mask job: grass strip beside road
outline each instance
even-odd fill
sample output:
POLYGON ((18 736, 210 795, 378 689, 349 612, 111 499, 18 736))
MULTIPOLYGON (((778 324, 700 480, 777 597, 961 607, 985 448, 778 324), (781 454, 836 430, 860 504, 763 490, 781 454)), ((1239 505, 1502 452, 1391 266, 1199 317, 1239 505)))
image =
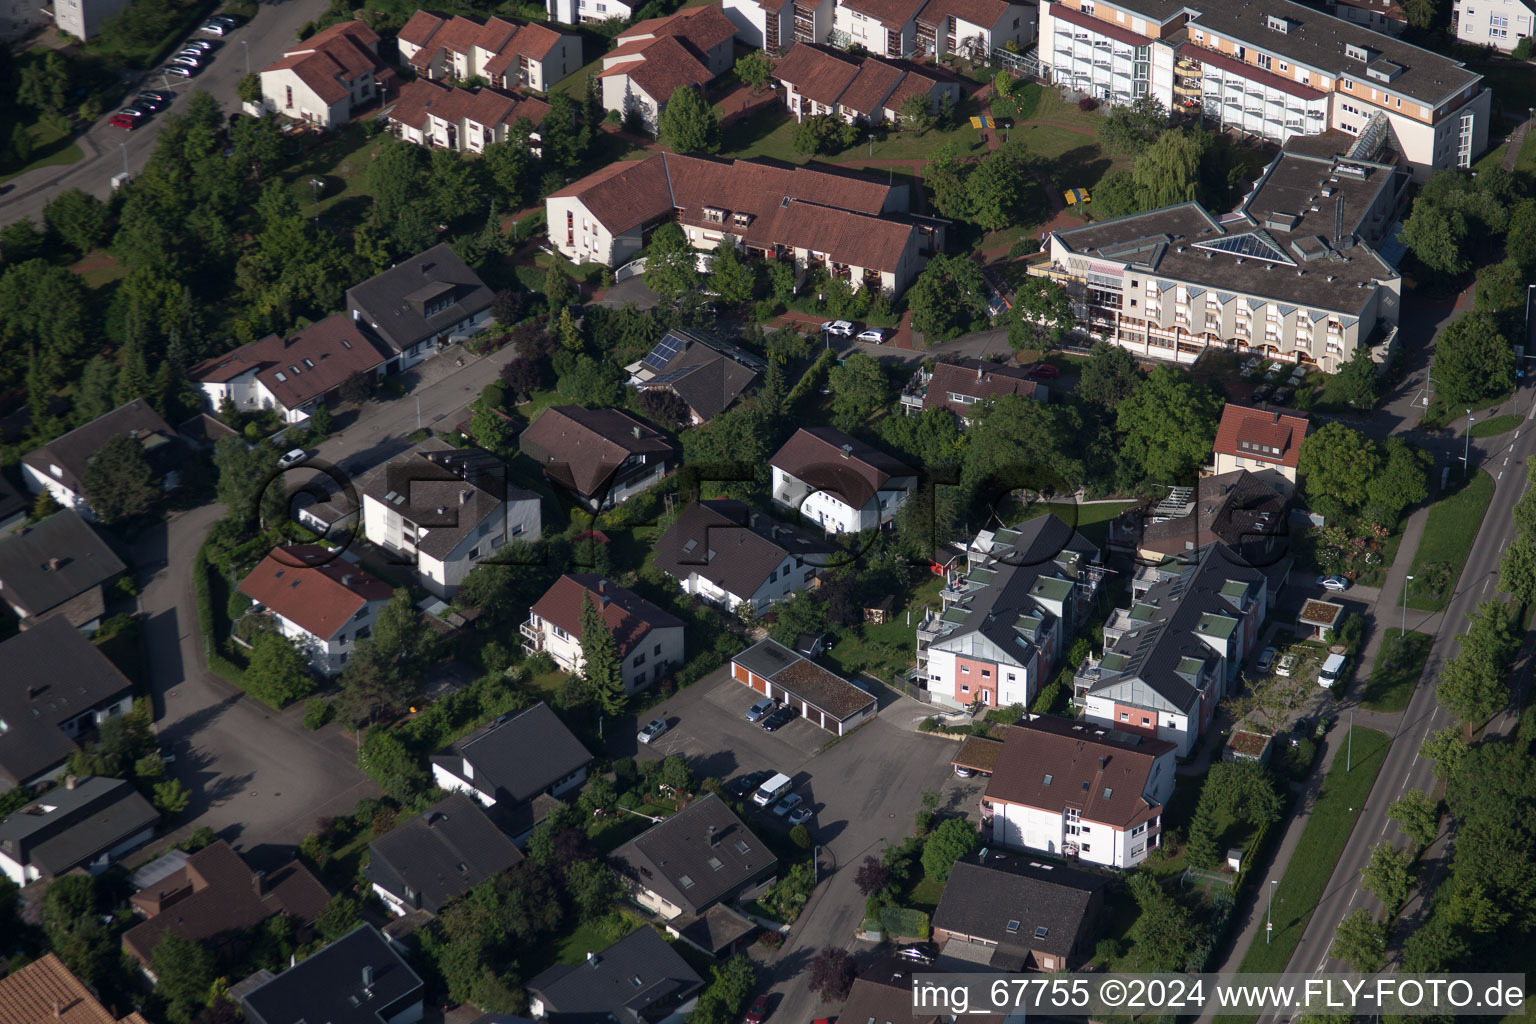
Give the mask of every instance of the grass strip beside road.
POLYGON ((1475 421, 1468 432, 1472 438, 1478 438, 1494 436, 1505 433, 1518 427, 1523 419, 1517 414, 1504 414, 1487 419, 1475 421))
POLYGON ((1419 631, 1410 631, 1405 635, 1400 628, 1389 628, 1385 633, 1361 701, 1363 707, 1371 710, 1390 713, 1403 711, 1408 707, 1413 690, 1424 668, 1433 637, 1419 631))
POLYGON ((1408 607, 1424 611, 1441 611, 1446 607, 1461 575, 1475 538, 1493 494, 1494 481, 1486 472, 1479 471, 1455 491, 1431 506, 1422 539, 1414 556, 1410 573, 1415 579, 1409 586, 1408 607), (1430 586, 1428 568, 1441 563, 1450 567, 1440 588, 1430 586))
POLYGON ((1383 732, 1362 728, 1353 729, 1352 755, 1345 753, 1350 743, 1348 726, 1340 724, 1329 737, 1329 743, 1340 745, 1295 849, 1274 893, 1273 912, 1274 931, 1267 944, 1259 933, 1237 970, 1242 973, 1284 973, 1338 862, 1392 742, 1383 732), (1345 771, 1347 759, 1352 769, 1345 771))

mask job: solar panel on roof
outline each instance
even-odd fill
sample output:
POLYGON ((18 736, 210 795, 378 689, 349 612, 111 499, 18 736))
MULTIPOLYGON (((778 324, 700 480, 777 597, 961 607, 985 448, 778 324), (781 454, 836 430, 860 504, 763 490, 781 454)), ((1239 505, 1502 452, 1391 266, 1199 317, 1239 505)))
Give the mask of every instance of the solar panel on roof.
POLYGON ((672 383, 686 376, 691 373, 693 368, 688 369, 659 373, 644 383, 646 387, 659 386, 672 383))
POLYGON ((681 338, 669 333, 642 359, 642 363, 654 370, 661 371, 676 356, 681 349, 683 343, 681 338))

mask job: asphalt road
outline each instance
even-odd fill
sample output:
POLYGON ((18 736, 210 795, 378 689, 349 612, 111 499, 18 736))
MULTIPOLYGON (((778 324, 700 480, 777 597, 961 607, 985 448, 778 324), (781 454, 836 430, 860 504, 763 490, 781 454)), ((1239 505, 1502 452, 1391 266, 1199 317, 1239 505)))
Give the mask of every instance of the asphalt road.
MULTIPOLYGON (((1524 388, 1513 402, 1526 416, 1520 431, 1489 440, 1491 448, 1473 461, 1495 479, 1495 491, 1454 595, 1443 616, 1421 680, 1400 723, 1391 748, 1332 877, 1288 966, 1294 972, 1347 969, 1329 957, 1329 948, 1340 920, 1362 905, 1379 915, 1381 903, 1360 885, 1361 874, 1376 843, 1387 841, 1401 848, 1407 845, 1396 825, 1386 817, 1387 807, 1408 789, 1434 790, 1432 763, 1417 752, 1427 734, 1455 724, 1453 718, 1436 702, 1434 682, 1445 660, 1455 655, 1468 616, 1482 600, 1500 595, 1496 584, 1500 556, 1514 534, 1512 508, 1530 485, 1526 461, 1536 449, 1536 394, 1524 388)), ((1488 727, 1494 734, 1504 734, 1515 725, 1515 712, 1505 712, 1488 727)))
MULTIPOLYGON (((11 188, 0 199, 0 225, 26 217, 41 222, 42 208, 61 191, 76 187, 105 200, 111 190, 111 178, 126 169, 135 174, 145 166, 154 147, 162 118, 168 113, 179 112, 192 92, 198 89, 212 94, 228 113, 240 109, 235 87, 249 67, 254 72, 273 62, 295 42, 299 27, 323 13, 329 7, 325 0, 286 0, 279 4, 260 4, 256 18, 224 37, 213 61, 196 77, 188 80, 164 77, 158 70, 136 74, 127 98, 145 89, 170 90, 177 97, 168 110, 152 117, 143 127, 129 132, 107 124, 116 108, 110 110, 76 140, 85 157, 70 165, 36 169, 10 181, 11 188)), ((195 32, 192 37, 214 39, 195 32)))

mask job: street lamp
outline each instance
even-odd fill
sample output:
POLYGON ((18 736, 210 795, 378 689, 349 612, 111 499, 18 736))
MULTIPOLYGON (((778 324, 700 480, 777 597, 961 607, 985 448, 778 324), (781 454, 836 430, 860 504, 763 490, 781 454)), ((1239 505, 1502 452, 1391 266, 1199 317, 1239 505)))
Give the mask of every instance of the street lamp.
POLYGON ((314 191, 315 211, 315 222, 318 223, 319 212, 319 207, 318 202, 320 194, 324 187, 324 180, 317 178, 311 178, 310 183, 314 191))
POLYGON ((1403 609, 1402 628, 1400 638, 1400 650, 1403 654, 1406 662, 1406 654, 1407 650, 1406 637, 1406 602, 1408 594, 1409 585, 1414 578, 1414 575, 1406 575, 1403 596, 1403 609))
POLYGON ((244 48, 244 52, 246 68, 246 74, 248 77, 251 73, 251 70, 248 43, 248 39, 242 39, 241 41, 244 48))
POLYGON ((120 147, 122 151, 124 167, 124 174, 130 174, 129 169, 128 156, 126 150, 126 142, 120 142, 120 147))
POLYGON ((1350 711, 1347 745, 1346 772, 1352 771, 1352 743, 1353 725, 1354 709, 1352 707, 1350 711))
POLYGON ((1470 450, 1470 432, 1475 421, 1472 415, 1472 410, 1467 409, 1468 422, 1464 439, 1464 477, 1468 475, 1470 470, 1469 456, 1470 450))
POLYGON ((1274 891, 1278 881, 1271 878, 1269 886, 1269 894, 1266 927, 1266 946, 1270 943, 1272 928, 1272 912, 1274 891))
POLYGON ((872 159, 873 151, 873 147, 874 135, 872 132, 868 134, 869 150, 869 155, 872 159))

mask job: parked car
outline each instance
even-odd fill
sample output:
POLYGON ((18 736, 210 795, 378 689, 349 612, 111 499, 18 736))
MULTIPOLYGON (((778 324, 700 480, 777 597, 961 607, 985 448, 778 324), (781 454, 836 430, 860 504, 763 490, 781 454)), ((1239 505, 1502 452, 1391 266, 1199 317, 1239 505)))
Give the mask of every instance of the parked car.
POLYGON ((1329 575, 1318 578, 1318 584, 1326 589, 1334 591, 1344 591, 1348 589, 1349 585, 1348 579, 1342 576, 1336 575, 1329 575))
POLYGON ((169 106, 173 98, 170 93, 162 92, 148 91, 139 94, 134 101, 137 108, 150 112, 157 112, 169 106))
POLYGON ((202 57, 198 55, 179 54, 170 58, 169 63, 173 65, 179 65, 197 69, 201 69, 204 63, 202 57))
POLYGON ((210 20, 201 26, 198 31, 210 34, 216 36, 223 36, 232 28, 224 23, 210 20))
POLYGON ((779 801, 773 808, 773 813, 775 816, 784 817, 803 803, 804 798, 800 794, 791 793, 779 801))
POLYGON ((807 804, 797 807, 791 811, 787 818, 788 824, 793 827, 805 824, 813 817, 814 813, 813 809, 807 804))
POLYGON ((209 21, 223 24, 231 28, 237 27, 244 21, 239 16, 225 13, 221 13, 210 16, 209 21))
POLYGON ((878 344, 882 344, 889 337, 891 333, 888 329, 880 328, 869 328, 856 334, 856 341, 878 344))
POLYGON ((1283 405, 1289 402, 1293 393, 1293 389, 1289 387, 1278 387, 1271 396, 1270 401, 1276 404, 1283 405))
POLYGON ((181 65, 172 64, 162 68, 162 72, 169 76, 189 79, 197 74, 198 68, 181 65))
POLYGON ((1265 648, 1261 653, 1256 664, 1257 670, 1261 673, 1268 673, 1276 658, 1278 652, 1275 647, 1271 646, 1265 648))
POLYGON ((757 995, 746 1012, 744 1020, 748 1024, 763 1024, 769 1014, 771 997, 766 993, 757 995))
POLYGON ((184 49, 195 49, 205 53, 213 50, 222 44, 209 40, 192 39, 186 41, 183 45, 184 49))
POLYGON ((278 459, 278 465, 285 468, 298 465, 307 460, 308 456, 307 451, 301 448, 296 448, 287 452, 278 459))
POLYGON ((668 723, 663 719, 657 718, 646 724, 637 734, 638 741, 643 744, 648 744, 668 730, 668 723))
POLYGON ((1276 675, 1283 677, 1290 677, 1296 665, 1297 659, 1295 655, 1289 654, 1285 654, 1280 660, 1275 669, 1276 675))
POLYGON ((109 119, 109 125, 128 130, 135 130, 145 122, 146 116, 143 111, 133 108, 124 108, 109 119))
POLYGON ((1268 398, 1273 390, 1272 386, 1268 384, 1261 384, 1254 388, 1251 398, 1255 401, 1262 401, 1268 398))
POLYGON ((855 333, 855 326, 852 322, 844 320, 825 321, 821 326, 821 331, 826 334, 843 337, 852 337, 855 333))
POLYGON ((954 774, 958 777, 967 779, 973 777, 976 773, 974 769, 961 765, 956 764, 954 767, 954 774))
POLYGON ((915 943, 901 948, 897 952, 898 957, 925 965, 932 964, 937 954, 936 948, 930 943, 915 943))
POLYGON ((772 712, 779 705, 775 699, 765 697, 752 705, 746 712, 744 717, 747 722, 758 722, 772 712))
POLYGON ((1053 365, 1046 363, 1037 363, 1029 369, 1028 374, 1030 377, 1038 379, 1053 379, 1059 377, 1060 373, 1059 369, 1053 365))
POLYGON ((775 773, 770 769, 764 769, 745 774, 729 781, 725 784, 724 788, 729 795, 737 799, 743 799, 752 793, 775 773))
POLYGON ((768 732, 774 732, 790 722, 799 714, 794 708, 785 706, 773 712, 761 721, 761 727, 768 732))

